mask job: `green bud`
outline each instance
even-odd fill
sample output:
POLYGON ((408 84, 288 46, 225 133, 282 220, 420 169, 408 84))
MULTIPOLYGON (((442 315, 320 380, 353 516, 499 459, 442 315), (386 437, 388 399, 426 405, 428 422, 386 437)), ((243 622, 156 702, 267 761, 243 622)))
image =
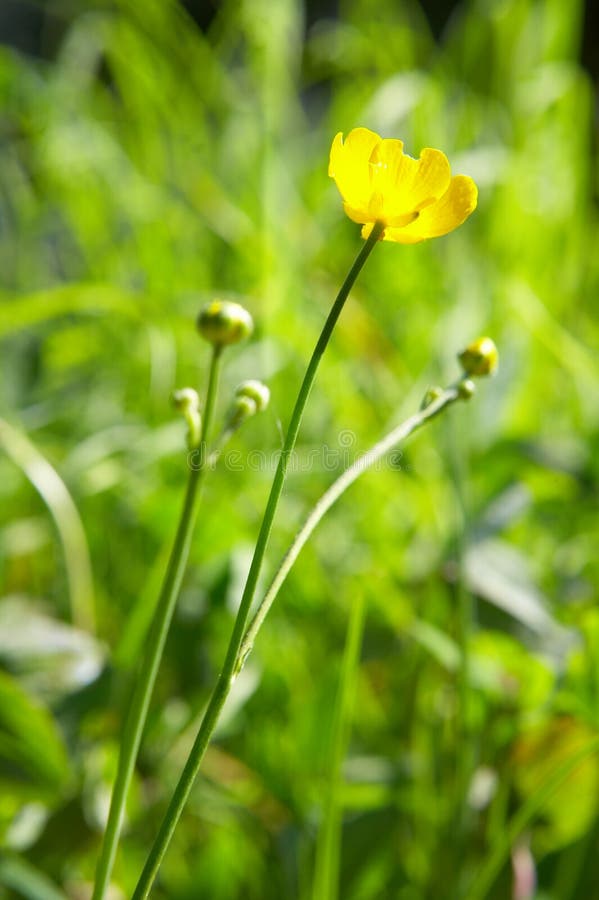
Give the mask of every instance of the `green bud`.
POLYGON ((492 374, 496 371, 498 364, 498 353, 496 345, 490 337, 482 337, 470 343, 457 357, 466 375, 483 376, 492 374))
POLYGON ((421 403, 420 410, 426 409, 432 402, 440 397, 443 393, 443 388, 436 386, 427 389, 421 403))
POLYGON ((184 413, 189 410, 193 410, 198 411, 200 405, 198 393, 193 389, 188 387, 188 388, 177 389, 172 394, 172 401, 175 408, 184 413))
POLYGON ((253 321, 249 312, 242 306, 233 302, 214 299, 200 311, 197 321, 197 328, 202 336, 216 347, 221 348, 230 344, 236 343, 251 335, 253 328, 253 321))
POLYGON ((467 400, 471 398, 476 391, 476 385, 472 380, 467 378, 463 378, 458 382, 457 386, 458 394, 459 398, 463 400, 467 400))
POLYGON ((268 405, 270 398, 270 390, 265 384, 257 380, 248 380, 243 382, 235 389, 235 397, 246 397, 254 401, 256 408, 256 413, 265 410, 268 405))
POLYGON ((229 417, 230 424, 235 426, 240 424, 246 419, 256 414, 257 410, 256 402, 252 398, 244 396, 236 396, 231 405, 229 417))
POLYGON ((174 391, 172 395, 172 400, 174 407, 182 413, 187 423, 188 427, 187 441, 191 450, 199 445, 201 433, 201 416, 199 410, 200 403, 198 394, 193 388, 183 388, 174 391))
POLYGON ((270 392, 267 386, 258 380, 247 380, 236 388, 233 400, 226 419, 226 429, 235 430, 240 427, 245 420, 262 411, 267 407, 270 397, 270 392))

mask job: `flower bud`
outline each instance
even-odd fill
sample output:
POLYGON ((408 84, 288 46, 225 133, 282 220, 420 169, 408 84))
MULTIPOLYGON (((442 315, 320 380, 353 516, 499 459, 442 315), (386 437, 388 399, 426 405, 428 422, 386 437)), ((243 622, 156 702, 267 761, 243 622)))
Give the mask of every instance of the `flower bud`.
POLYGON ((200 403, 198 394, 194 389, 187 387, 188 388, 177 389, 172 394, 172 401, 175 408, 184 413, 190 410, 198 411, 200 403))
POLYGON ((468 345, 458 356, 459 360, 466 375, 470 375, 481 376, 493 374, 496 370, 498 365, 498 352, 495 344, 491 338, 487 337, 481 337, 468 345))
POLYGON ((173 392, 172 397, 173 406, 182 413, 187 423, 188 427, 187 441, 190 448, 194 448, 200 443, 201 429, 201 416, 199 410, 200 403, 198 394, 193 388, 182 388, 173 392))
POLYGON ((245 380, 236 389, 234 394, 238 397, 246 397, 254 401, 256 406, 256 412, 263 411, 268 405, 270 398, 270 390, 265 384, 257 380, 245 380))
POLYGON ((256 414, 257 410, 256 402, 252 398, 244 396, 236 396, 231 405, 229 412, 228 421, 229 427, 238 427, 246 419, 256 414))
POLYGON ((242 306, 234 302, 214 299, 200 311, 197 321, 197 327, 201 335, 218 349, 227 345, 236 343, 249 336, 253 330, 253 321, 249 312, 242 306))
POLYGON ((466 378, 462 378, 457 385, 458 394, 459 398, 463 400, 467 400, 471 398, 476 391, 476 386, 474 382, 470 379, 466 378))
POLYGON ((231 430, 239 428, 244 421, 267 407, 270 397, 270 392, 267 386, 258 380, 247 380, 236 388, 233 401, 229 410, 226 421, 226 427, 231 430))

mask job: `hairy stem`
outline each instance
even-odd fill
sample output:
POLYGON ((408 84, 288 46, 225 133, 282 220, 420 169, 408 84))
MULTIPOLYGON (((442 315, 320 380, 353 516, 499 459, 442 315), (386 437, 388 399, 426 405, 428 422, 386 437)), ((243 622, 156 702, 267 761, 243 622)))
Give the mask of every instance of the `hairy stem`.
POLYGON ((209 701, 201 726, 133 895, 133 900, 141 900, 148 895, 192 787, 206 749, 234 680, 238 655, 281 493, 283 488, 290 458, 295 446, 305 407, 321 360, 353 284, 384 229, 383 223, 376 223, 349 272, 334 302, 314 350, 299 390, 265 510, 253 557, 222 670, 209 701))
POLYGON ((109 884, 123 822, 125 807, 150 703, 164 647, 188 557, 198 506, 201 484, 206 467, 203 462, 207 459, 206 444, 209 434, 217 391, 221 356, 220 348, 214 348, 212 356, 207 387, 200 445, 200 461, 198 466, 190 466, 184 502, 165 576, 153 618, 126 719, 122 737, 116 777, 112 794, 110 808, 97 868, 92 900, 103 900, 109 884))

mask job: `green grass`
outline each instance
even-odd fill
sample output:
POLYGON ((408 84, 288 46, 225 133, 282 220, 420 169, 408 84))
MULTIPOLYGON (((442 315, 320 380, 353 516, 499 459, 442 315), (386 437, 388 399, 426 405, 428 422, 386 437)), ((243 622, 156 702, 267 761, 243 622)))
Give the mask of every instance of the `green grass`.
MULTIPOLYGON (((323 893, 339 848, 339 900, 472 900, 495 865, 486 900, 511 896, 510 829, 521 824, 537 867, 539 900, 593 898, 599 819, 599 761, 592 752, 599 728, 599 630, 596 496, 599 441, 596 301, 599 275, 592 85, 578 63, 582 3, 464 2, 436 43, 417 4, 360 0, 341 2, 339 17, 304 27, 303 5, 293 0, 222 2, 206 35, 170 0, 86 2, 56 5, 60 36, 52 62, 37 61, 0 46, 0 419, 0 603, 0 894, 12 898, 74 898, 92 881, 126 702, 170 545, 186 477, 184 427, 168 405, 173 387, 204 385, 210 357, 192 324, 200 306, 213 296, 233 297, 252 310, 256 334, 225 360, 220 414, 242 378, 262 378, 271 386, 271 407, 237 434, 230 450, 276 452, 311 348, 360 241, 326 172, 331 138, 360 124, 404 140, 409 153, 436 146, 480 185, 479 209, 455 235, 413 247, 379 246, 350 298, 318 377, 299 439, 301 459, 324 442, 334 452, 349 429, 356 454, 417 407, 426 387, 455 377, 455 353, 482 332, 494 337, 502 357, 498 376, 405 446, 401 468, 368 472, 330 513, 300 556, 241 675, 152 894, 165 900, 333 900, 323 893), (579 757, 584 758, 548 798, 541 787, 579 757), (92 561, 93 597, 85 594, 86 553, 92 561), (468 648, 469 680, 464 686, 459 647, 468 648), (338 685, 344 659, 352 697, 338 685), (51 466, 31 471, 32 458, 51 466)), ((273 470, 221 465, 206 482, 202 514, 150 714, 113 879, 127 897, 131 894, 222 662, 273 470)), ((319 465, 289 477, 266 564, 270 575, 311 505, 338 473, 319 465)))

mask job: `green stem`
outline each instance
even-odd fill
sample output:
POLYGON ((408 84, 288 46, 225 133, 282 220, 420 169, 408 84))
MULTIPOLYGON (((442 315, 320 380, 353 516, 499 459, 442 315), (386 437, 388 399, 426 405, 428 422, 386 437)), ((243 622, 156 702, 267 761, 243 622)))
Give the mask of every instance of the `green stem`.
POLYGON ((376 223, 349 272, 332 306, 309 363, 297 397, 265 510, 253 557, 223 667, 208 704, 201 726, 133 895, 132 900, 140 900, 147 897, 188 797, 206 749, 232 685, 235 673, 236 662, 279 500, 284 484, 290 458, 294 448, 304 411, 320 362, 353 284, 384 229, 383 223, 376 223))
POLYGON ((339 684, 333 716, 329 766, 322 828, 317 847, 313 889, 313 900, 337 900, 339 891, 339 862, 340 856, 343 806, 341 800, 342 778, 341 774, 350 732, 351 706, 355 693, 355 685, 364 625, 365 603, 364 591, 359 591, 355 597, 351 607, 341 668, 339 684))
POLYGON ((147 641, 146 649, 138 674, 124 728, 108 818, 97 868, 92 900, 102 900, 108 887, 121 831, 127 797, 155 683, 166 639, 188 557, 198 505, 207 455, 206 446, 216 398, 220 368, 221 348, 214 347, 207 386, 198 464, 190 466, 185 498, 166 572, 147 641))

